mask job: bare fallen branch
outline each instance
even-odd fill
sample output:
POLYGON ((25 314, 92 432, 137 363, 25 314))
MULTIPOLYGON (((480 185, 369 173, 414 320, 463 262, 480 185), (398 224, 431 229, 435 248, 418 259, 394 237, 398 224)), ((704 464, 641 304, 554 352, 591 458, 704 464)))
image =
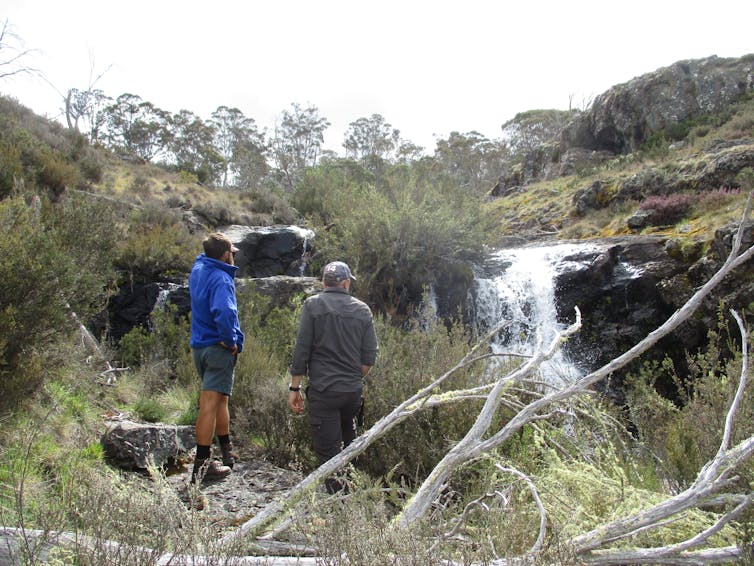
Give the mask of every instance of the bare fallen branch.
POLYGON ((547 519, 547 513, 542 502, 537 489, 533 481, 528 476, 513 468, 503 466, 496 464, 497 468, 502 471, 516 476, 526 483, 531 493, 539 512, 540 518, 540 528, 538 536, 534 544, 529 551, 529 554, 533 555, 541 550, 546 533, 547 519))
MULTIPOLYGON (((684 511, 701 506, 734 481, 729 477, 738 465, 754 454, 754 435, 733 448, 729 447, 733 424, 747 380, 748 366, 748 337, 742 320, 738 313, 731 311, 738 324, 742 339, 742 352, 744 360, 736 394, 727 413, 724 433, 716 456, 702 468, 693 484, 681 493, 658 504, 628 517, 623 517, 570 540, 577 553, 587 555, 592 551, 622 538, 626 538, 651 528, 661 526, 662 522, 684 511)), ((601 559, 614 554, 624 560, 629 552, 634 552, 639 560, 672 556, 679 556, 688 549, 701 544, 752 505, 752 494, 740 498, 734 509, 721 517, 712 527, 684 542, 659 548, 616 551, 612 554, 605 552, 598 555, 601 559)), ((603 562, 609 565, 616 562, 603 562)), ((626 562, 635 562, 630 558, 626 562)))

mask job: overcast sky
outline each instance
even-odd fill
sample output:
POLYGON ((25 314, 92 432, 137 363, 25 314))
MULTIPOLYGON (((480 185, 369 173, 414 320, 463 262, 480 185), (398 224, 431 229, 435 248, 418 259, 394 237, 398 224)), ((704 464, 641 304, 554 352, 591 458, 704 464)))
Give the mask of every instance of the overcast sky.
MULTIPOLYGON (((500 126, 519 112, 537 108, 567 109, 571 100, 576 107, 614 85, 681 60, 711 56, 737 57, 754 52, 754 2, 743 0, 634 0, 630 2, 514 0, 379 0, 270 0, 258 1, 132 0, 125 2, 70 0, 2 0, 0 18, 7 18, 27 48, 40 50, 26 64, 41 70, 58 91, 88 88, 92 67, 96 76, 108 69, 96 86, 112 97, 128 92, 173 113, 186 108, 206 120, 219 105, 236 107, 270 133, 282 110, 294 103, 316 105, 332 125, 325 134, 326 146, 339 152, 348 123, 378 112, 407 139, 432 151, 436 141, 454 131, 465 133, 475 130, 491 139, 500 137, 500 126)), ((54 89, 42 80, 19 78, 0 82, 0 90, 40 113, 58 117, 62 103, 54 89)))

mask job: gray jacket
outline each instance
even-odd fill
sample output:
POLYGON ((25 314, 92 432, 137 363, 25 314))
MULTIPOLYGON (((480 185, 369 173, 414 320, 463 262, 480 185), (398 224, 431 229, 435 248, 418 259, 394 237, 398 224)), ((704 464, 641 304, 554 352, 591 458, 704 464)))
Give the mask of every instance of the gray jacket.
POLYGON ((323 292, 304 301, 290 370, 292 375, 308 375, 310 387, 318 391, 347 392, 361 391, 362 387, 362 365, 374 366, 378 347, 371 311, 365 303, 351 296, 347 290, 339 287, 326 287, 323 292))

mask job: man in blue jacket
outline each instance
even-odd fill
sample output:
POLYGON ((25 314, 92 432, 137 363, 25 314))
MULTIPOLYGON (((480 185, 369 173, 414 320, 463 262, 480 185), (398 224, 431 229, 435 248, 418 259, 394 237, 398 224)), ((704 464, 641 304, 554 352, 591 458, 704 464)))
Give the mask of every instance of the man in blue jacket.
POLYGON ((240 328, 235 290, 234 278, 238 269, 234 264, 234 254, 238 251, 224 234, 212 233, 203 242, 204 252, 196 258, 189 279, 189 288, 191 300, 191 345, 194 362, 202 381, 196 430, 197 449, 191 480, 192 484, 199 482, 204 478, 215 479, 228 476, 235 462, 230 437, 230 419, 228 403, 233 388, 234 372, 237 356, 243 349, 244 335, 240 328), (217 433, 222 455, 222 464, 210 458, 212 439, 217 433))

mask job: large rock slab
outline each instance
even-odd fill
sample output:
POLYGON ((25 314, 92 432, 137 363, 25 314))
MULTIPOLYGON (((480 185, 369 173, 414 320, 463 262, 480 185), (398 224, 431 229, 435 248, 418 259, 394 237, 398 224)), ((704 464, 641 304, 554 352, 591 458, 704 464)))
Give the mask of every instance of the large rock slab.
POLYGON ((101 443, 108 461, 120 468, 128 470, 145 470, 153 467, 165 468, 177 465, 179 460, 188 458, 189 453, 196 445, 194 426, 183 426, 154 423, 139 423, 131 421, 109 421, 107 430, 101 438, 101 443))
POLYGON ((595 150, 604 150, 616 153, 626 153, 638 149, 653 133, 678 127, 682 122, 704 114, 720 111, 746 93, 754 90, 754 54, 738 58, 721 58, 714 56, 702 59, 681 61, 613 87, 596 98, 591 108, 565 129, 561 138, 562 149, 577 147, 595 150))

